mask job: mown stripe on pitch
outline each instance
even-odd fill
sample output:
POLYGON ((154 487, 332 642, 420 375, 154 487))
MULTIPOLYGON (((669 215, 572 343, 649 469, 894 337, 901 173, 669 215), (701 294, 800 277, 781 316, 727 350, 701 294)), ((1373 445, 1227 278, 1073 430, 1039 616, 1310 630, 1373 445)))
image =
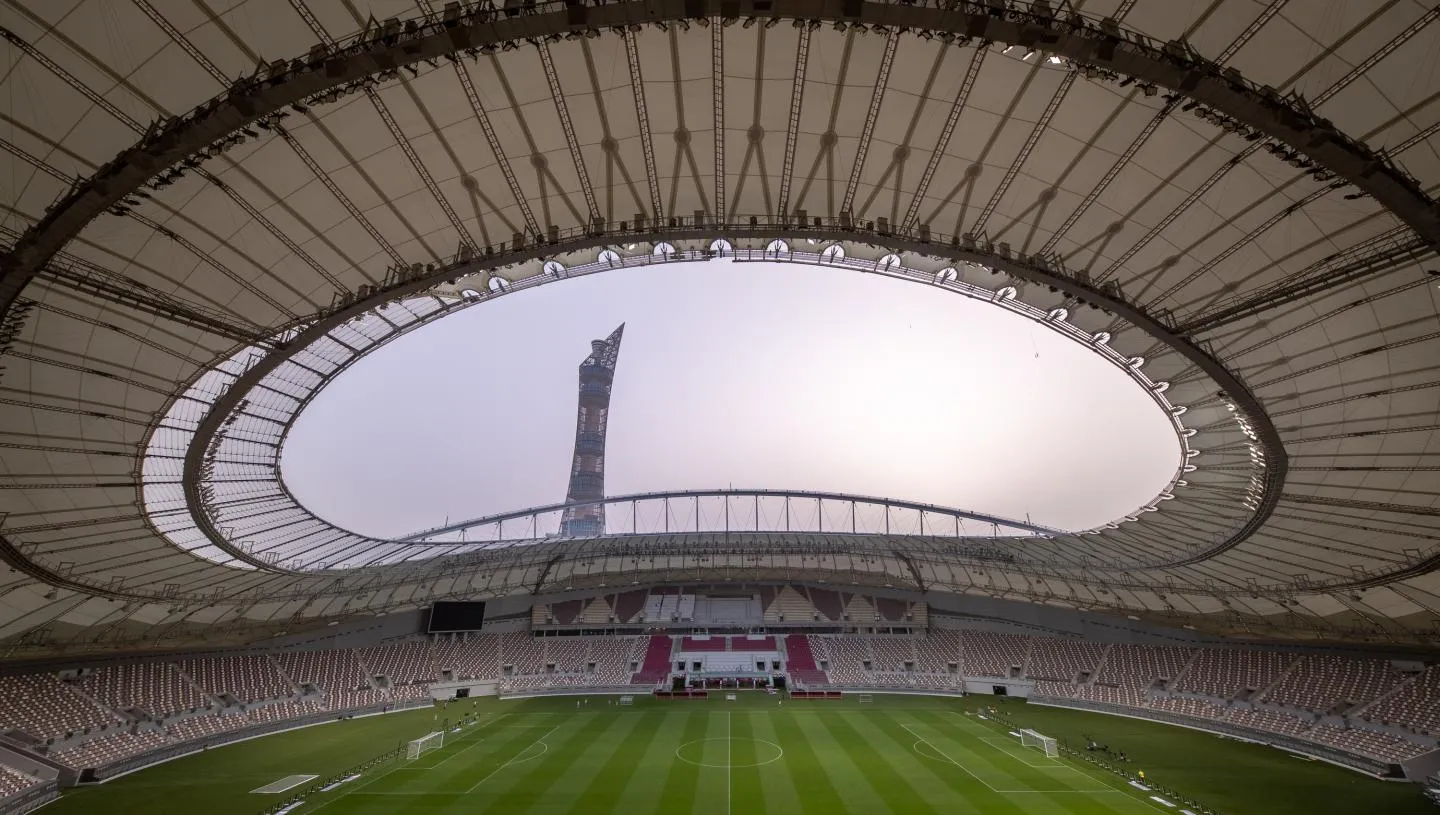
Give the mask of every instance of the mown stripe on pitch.
POLYGON ((844 746, 857 769, 869 782, 871 787, 883 798, 893 811, 904 814, 936 811, 935 803, 922 797, 887 760, 888 751, 876 749, 869 739, 853 724, 865 714, 853 712, 842 712, 821 719, 824 725, 838 744, 844 746))
POLYGON ((921 765, 926 759, 916 753, 908 744, 896 743, 890 731, 886 730, 885 725, 894 723, 897 710, 871 710, 844 714, 843 723, 855 731, 866 746, 873 761, 884 762, 901 780, 901 785, 937 810, 944 811, 960 802, 968 803, 974 800, 967 789, 965 794, 959 794, 953 785, 921 765))
MULTIPOLYGON (((762 755, 757 751, 751 714, 742 712, 727 712, 730 740, 729 760, 731 767, 727 781, 729 786, 729 808, 731 812, 751 813, 767 811, 763 786, 761 782, 757 761, 766 759, 772 754, 767 751, 762 755)), ((782 811, 778 808, 770 811, 782 811)))
POLYGON ((552 778, 548 775, 557 768, 550 767, 536 768, 547 776, 539 782, 543 788, 535 808, 547 813, 561 812, 583 800, 585 791, 604 770, 606 765, 616 753, 623 752, 640 717, 618 716, 613 713, 595 714, 597 724, 605 725, 604 729, 588 737, 576 757, 557 777, 552 778))
MULTIPOLYGON (((795 785, 790 762, 794 761, 789 748, 775 730, 775 711, 764 711, 746 714, 755 738, 770 741, 785 751, 777 761, 753 768, 756 776, 763 789, 764 798, 769 803, 768 810, 777 813, 799 813, 804 811, 804 800, 795 785)), ((757 750, 769 749, 765 745, 757 745, 757 750)), ((769 753, 762 753, 760 760, 768 758, 769 753)))
POLYGON ((787 711, 783 713, 778 712, 769 719, 778 741, 786 751, 785 763, 789 779, 799 794, 800 808, 805 815, 831 815, 847 812, 847 807, 835 788, 832 780, 806 735, 797 724, 801 716, 810 719, 816 718, 802 713, 798 716, 787 711))
POLYGON ((874 732, 889 741, 884 749, 897 755, 903 754, 913 759, 914 765, 929 773, 949 787, 953 794, 987 815, 1002 815, 1009 813, 1028 815, 1035 811, 1029 807, 1029 797, 1022 803, 1016 797, 997 792, 963 769, 938 756, 931 757, 919 754, 920 737, 904 728, 905 723, 933 727, 932 723, 916 715, 914 709, 902 710, 897 709, 880 714, 869 714, 868 723, 874 728, 874 732))
MULTIPOLYGON (((658 773, 664 779, 656 812, 679 815, 696 812, 712 812, 716 810, 697 809, 696 792, 700 785, 701 772, 714 772, 678 759, 672 750, 668 765, 668 771, 658 773)), ((706 738, 709 725, 708 704, 686 700, 673 702, 677 704, 705 706, 687 711, 677 749, 690 742, 706 738)))
POLYGON ((612 715, 615 721, 604 742, 595 745, 600 763, 583 788, 576 784, 579 794, 566 812, 580 815, 625 811, 618 804, 629 782, 641 765, 640 759, 648 745, 652 743, 662 726, 663 716, 639 713, 631 715, 612 715), (612 735, 620 735, 619 743, 613 743, 612 735))
MULTIPOLYGON (((510 813, 524 813, 548 791, 565 784, 567 770, 608 727, 611 716, 580 714, 566 717, 554 723, 561 728, 543 738, 551 746, 542 759, 513 765, 505 768, 488 779, 468 797, 469 813, 477 810, 476 796, 490 797, 490 801, 480 810, 510 813)), ((530 734, 531 742, 539 739, 544 730, 530 734)))
POLYGON ((636 769, 623 789, 621 799, 611 811, 627 815, 638 815, 661 812, 660 800, 667 775, 676 763, 675 752, 684 739, 684 727, 691 714, 687 712, 673 709, 663 711, 652 708, 643 713, 626 715, 641 715, 656 723, 656 729, 645 744, 637 743, 625 752, 635 761, 636 769))
POLYGON ((876 779, 864 768, 871 760, 868 746, 849 742, 854 736, 842 730, 837 733, 833 726, 834 721, 843 713, 827 712, 817 715, 797 716, 796 721, 818 757, 820 765, 828 776, 831 784, 843 800, 842 808, 849 812, 865 813, 890 812, 896 815, 909 815, 909 810, 893 808, 891 798, 876 785, 876 779))

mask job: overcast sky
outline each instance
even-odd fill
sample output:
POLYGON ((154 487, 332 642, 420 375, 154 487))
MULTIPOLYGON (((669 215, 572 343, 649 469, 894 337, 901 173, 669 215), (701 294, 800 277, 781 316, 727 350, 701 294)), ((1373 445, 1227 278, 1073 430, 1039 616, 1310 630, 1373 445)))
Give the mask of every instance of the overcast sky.
POLYGON ((928 286, 847 271, 791 264, 709 262, 613 271, 524 291, 466 309, 402 338, 357 364, 317 396, 295 425, 283 455, 283 476, 300 500, 323 517, 361 533, 396 536, 454 520, 563 501, 573 446, 578 368, 591 342, 627 322, 613 393, 607 451, 607 494, 735 486, 843 492, 941 504, 1068 529, 1088 528, 1130 513, 1163 489, 1179 462, 1179 448, 1164 414, 1130 379, 1083 347, 1015 314, 928 286))

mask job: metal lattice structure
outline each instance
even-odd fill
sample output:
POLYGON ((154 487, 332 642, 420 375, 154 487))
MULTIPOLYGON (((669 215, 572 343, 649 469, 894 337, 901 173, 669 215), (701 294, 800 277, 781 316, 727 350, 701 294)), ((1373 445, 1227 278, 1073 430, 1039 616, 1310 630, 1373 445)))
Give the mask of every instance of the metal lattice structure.
POLYGON ((1440 154, 1439 9, 1431 3, 1331 4, 1322 16, 1291 0, 1218 0, 1189 9, 1166 0, 854 0, 623 0, 511 4, 236 0, 220 15, 192 15, 155 2, 111 3, 99 15, 40 0, 16 0, 0 8, 7 129, 0 141, 0 558, 0 640, 13 649, 156 647, 242 639, 455 597, 505 596, 568 587, 697 580, 818 580, 1014 598, 1247 636, 1420 643, 1440 642, 1440 363, 1440 154), (820 264, 839 273, 882 274, 950 296, 978 297, 1068 335, 1130 371, 1173 419, 1186 464, 1163 494, 1099 529, 985 540, 982 536, 753 528, 732 535, 710 529, 418 546, 338 528, 299 503, 282 482, 277 452, 308 400, 367 353, 459 310, 608 268, 716 256, 820 264))
POLYGON ((605 496, 605 446, 611 391, 625 325, 621 323, 606 339, 592 341, 592 352, 583 360, 579 368, 579 385, 576 434, 572 464, 566 495, 566 504, 579 504, 564 509, 559 534, 564 537, 597 536, 605 533, 605 506, 601 501, 605 496))

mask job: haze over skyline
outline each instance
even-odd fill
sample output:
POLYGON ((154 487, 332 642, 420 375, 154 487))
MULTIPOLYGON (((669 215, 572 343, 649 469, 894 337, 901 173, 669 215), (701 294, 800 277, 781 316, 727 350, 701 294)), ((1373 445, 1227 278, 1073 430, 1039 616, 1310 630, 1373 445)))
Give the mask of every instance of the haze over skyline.
POLYGON ((827 267, 716 261, 619 270, 528 290, 474 306, 402 338, 358 363, 318 395, 297 421, 283 452, 284 477, 298 499, 326 519, 358 532, 386 536, 407 534, 439 523, 563 501, 574 436, 577 367, 591 346, 621 322, 628 324, 611 397, 606 494, 727 487, 832 491, 939 504, 1069 529, 1087 528, 1119 518, 1155 498, 1179 465, 1179 449, 1166 416, 1132 380, 1089 350, 1017 315, 934 287, 827 267))

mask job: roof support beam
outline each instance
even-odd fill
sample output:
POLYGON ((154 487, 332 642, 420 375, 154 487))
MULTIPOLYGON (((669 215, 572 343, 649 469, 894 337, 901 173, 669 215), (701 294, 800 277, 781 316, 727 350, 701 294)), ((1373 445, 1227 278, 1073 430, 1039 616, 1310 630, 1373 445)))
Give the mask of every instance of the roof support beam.
MULTIPOLYGON (((448 21, 420 17, 413 32, 388 37, 372 29, 312 57, 302 57, 237 82, 228 92, 191 113, 150 129, 143 139, 59 201, 4 259, 0 288, 0 308, 7 309, 27 281, 88 223, 156 175, 245 126, 284 108, 373 82, 373 74, 466 50, 497 46, 542 36, 682 19, 701 12, 710 17, 721 14, 721 0, 626 1, 588 8, 586 24, 574 26, 564 5, 542 6, 532 15, 492 16, 490 9, 478 9, 448 21)), ((1002 43, 1028 44, 1043 37, 1050 52, 1087 68, 1099 78, 1127 76, 1189 96, 1237 123, 1279 142, 1368 193, 1432 244, 1440 244, 1440 209, 1417 183, 1380 154, 1345 136, 1305 107, 1227 73, 1182 46, 1170 46, 1072 14, 1063 19, 1016 10, 1002 17, 993 16, 988 5, 966 1, 946 8, 862 0, 858 16, 846 15, 842 0, 769 0, 763 9, 751 0, 739 3, 738 13, 759 18, 796 19, 888 26, 1002 43)), ((545 43, 538 47, 553 91, 561 93, 545 43)), ((578 153, 572 127, 566 127, 567 143, 578 153)), ((592 212, 594 192, 584 183, 592 212)), ((563 95, 556 98, 565 125, 563 95)))
POLYGON ((1434 256, 1436 248, 1421 239, 1407 236, 1395 238, 1383 245, 1363 251, 1351 251, 1328 258, 1293 276, 1229 304, 1191 318, 1177 327, 1177 332, 1190 337, 1224 328, 1234 323, 1291 303, 1324 295, 1339 288, 1356 285, 1368 279, 1434 256))

